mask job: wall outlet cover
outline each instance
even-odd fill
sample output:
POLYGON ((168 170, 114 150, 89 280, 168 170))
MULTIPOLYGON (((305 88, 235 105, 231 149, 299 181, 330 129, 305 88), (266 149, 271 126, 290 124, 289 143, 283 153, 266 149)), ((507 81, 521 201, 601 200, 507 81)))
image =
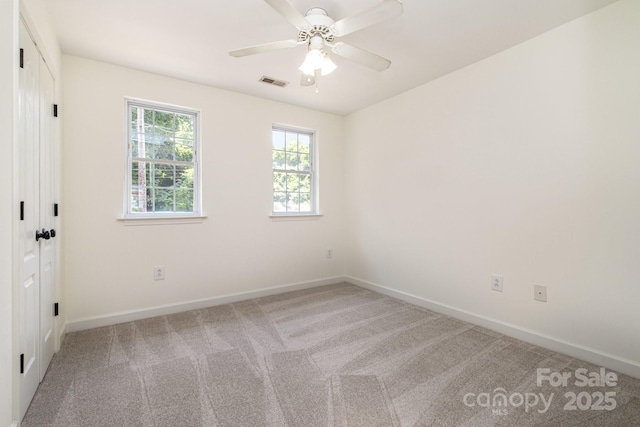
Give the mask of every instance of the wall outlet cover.
POLYGON ((503 292, 503 275, 493 274, 492 277, 491 289, 495 291, 502 292, 503 292))
POLYGON ((154 269, 154 280, 156 281, 165 279, 165 268, 162 264, 162 266, 155 266, 154 269))

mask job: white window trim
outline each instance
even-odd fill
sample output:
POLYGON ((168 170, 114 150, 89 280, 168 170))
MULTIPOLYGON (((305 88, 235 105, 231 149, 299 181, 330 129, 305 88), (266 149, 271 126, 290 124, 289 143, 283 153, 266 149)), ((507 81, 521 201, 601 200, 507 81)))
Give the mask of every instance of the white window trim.
POLYGON ((270 147, 271 155, 273 155, 273 130, 289 131, 303 133, 307 133, 311 135, 311 145, 310 149, 311 159, 311 203, 313 210, 309 212, 273 212, 273 195, 274 191, 273 182, 273 165, 271 169, 272 182, 270 218, 274 221, 317 220, 323 216, 320 210, 319 201, 319 169, 318 165, 319 153, 318 147, 319 133, 317 130, 292 125, 277 123, 273 123, 271 127, 269 135, 270 147))
POLYGON ((201 161, 201 110, 188 107, 131 97, 124 97, 125 133, 125 166, 126 174, 124 182, 124 212, 123 217, 117 219, 127 225, 152 225, 186 223, 196 223, 208 218, 202 214, 202 193, 201 184, 202 180, 201 161), (196 118, 194 128, 194 210, 190 212, 131 212, 131 181, 132 167, 131 150, 129 146, 131 139, 130 113, 128 108, 132 105, 139 106, 144 108, 157 109, 173 112, 193 114, 196 118))
POLYGON ((126 226, 138 226, 161 225, 196 224, 200 224, 209 217, 205 216, 173 216, 159 217, 156 216, 152 217, 124 217, 116 219, 121 222, 126 226))
POLYGON ((286 213, 282 214, 272 214, 268 216, 275 222, 286 221, 307 221, 318 220, 325 216, 321 213, 303 213, 299 214, 293 213, 286 213))

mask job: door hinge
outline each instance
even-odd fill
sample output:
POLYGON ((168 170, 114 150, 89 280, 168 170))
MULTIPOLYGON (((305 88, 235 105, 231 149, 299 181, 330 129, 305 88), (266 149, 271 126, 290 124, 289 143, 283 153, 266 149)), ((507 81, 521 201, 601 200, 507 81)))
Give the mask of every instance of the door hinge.
POLYGON ((59 314, 59 303, 55 302, 57 303, 54 303, 54 308, 53 313, 54 317, 58 316, 59 314))
POLYGON ((20 204, 20 220, 23 221, 24 219, 24 201, 21 201, 20 204))
POLYGON ((20 48, 20 60, 19 58, 20 63, 20 65, 19 63, 20 68, 24 68, 24 49, 22 48, 20 48))
POLYGON ((58 203, 54 203, 54 217, 57 217, 58 215, 58 203))
POLYGON ((24 353, 22 354, 20 354, 20 374, 24 374, 24 353))
POLYGON ((58 117, 58 106, 57 104, 53 104, 53 115, 54 117, 58 117))

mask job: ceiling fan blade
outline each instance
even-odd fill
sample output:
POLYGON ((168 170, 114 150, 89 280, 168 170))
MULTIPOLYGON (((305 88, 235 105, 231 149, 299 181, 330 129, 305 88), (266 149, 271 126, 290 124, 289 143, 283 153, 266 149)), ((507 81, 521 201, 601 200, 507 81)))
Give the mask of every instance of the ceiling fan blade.
POLYGON ((391 61, 367 51, 342 42, 338 42, 331 46, 333 52, 342 57, 378 71, 384 71, 391 65, 391 61))
POLYGON ((337 36, 343 36, 373 25, 388 19, 401 15, 403 12, 403 6, 400 0, 383 0, 382 2, 353 16, 342 19, 334 24, 334 34, 337 36))
POLYGON ((229 56, 230 55, 234 57, 241 57, 250 55, 278 50, 295 47, 300 43, 294 40, 284 40, 282 41, 272 42, 253 46, 245 48, 234 50, 229 52, 229 56))
POLYGON ((280 14, 289 22, 294 26, 300 30, 305 29, 309 29, 310 25, 303 15, 287 0, 265 0, 270 6, 280 14))

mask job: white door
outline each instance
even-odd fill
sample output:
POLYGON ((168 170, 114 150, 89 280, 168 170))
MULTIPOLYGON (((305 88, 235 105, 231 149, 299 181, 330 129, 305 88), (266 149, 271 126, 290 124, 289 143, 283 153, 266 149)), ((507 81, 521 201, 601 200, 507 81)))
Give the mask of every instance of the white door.
POLYGON ((22 50, 22 64, 19 74, 19 153, 18 186, 21 214, 19 229, 20 236, 19 245, 20 272, 18 313, 19 321, 20 380, 19 384, 20 418, 24 417, 33 396, 48 367, 54 353, 54 286, 55 244, 53 191, 54 187, 53 152, 53 128, 54 80, 46 64, 38 51, 22 21, 20 27, 20 46, 22 50))
POLYGON ((54 242, 56 234, 54 227, 54 210, 53 191, 54 187, 53 154, 53 128, 54 80, 44 60, 40 58, 40 92, 40 140, 39 146, 40 166, 39 170, 40 178, 40 226, 50 233, 48 239, 45 232, 45 238, 39 241, 40 249, 40 359, 39 380, 42 380, 54 353, 54 263, 55 246, 54 242))
POLYGON ((39 319, 40 301, 40 244, 35 240, 40 221, 39 192, 39 134, 40 130, 39 117, 39 55, 24 26, 20 25, 20 41, 23 58, 19 76, 19 168, 18 175, 21 210, 19 249, 20 270, 19 281, 19 327, 20 375, 19 383, 20 417, 23 417, 40 381, 39 351, 40 331, 39 319))

